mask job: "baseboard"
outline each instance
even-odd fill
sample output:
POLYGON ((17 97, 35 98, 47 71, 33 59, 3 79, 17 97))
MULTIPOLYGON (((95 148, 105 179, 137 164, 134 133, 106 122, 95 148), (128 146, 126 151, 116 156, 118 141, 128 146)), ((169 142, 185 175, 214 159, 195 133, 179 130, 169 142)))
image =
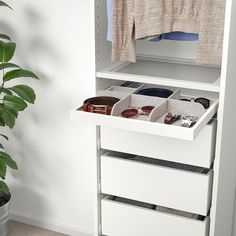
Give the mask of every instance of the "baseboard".
POLYGON ((10 219, 23 223, 31 225, 42 228, 60 233, 72 236, 93 236, 93 232, 87 229, 80 227, 68 224, 67 224, 56 222, 49 220, 40 218, 33 216, 27 216, 20 214, 14 213, 14 212, 10 214, 10 219))

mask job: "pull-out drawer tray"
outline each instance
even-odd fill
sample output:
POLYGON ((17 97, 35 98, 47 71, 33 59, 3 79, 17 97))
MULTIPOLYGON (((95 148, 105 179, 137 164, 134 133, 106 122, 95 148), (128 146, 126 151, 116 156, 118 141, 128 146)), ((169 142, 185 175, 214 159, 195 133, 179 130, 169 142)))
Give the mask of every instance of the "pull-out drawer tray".
MULTIPOLYGON (((104 115, 93 113, 83 111, 82 108, 75 110, 71 110, 71 119, 83 123, 97 125, 108 127, 117 128, 149 134, 161 136, 166 137, 170 137, 178 139, 189 140, 193 141, 199 133, 206 125, 216 113, 218 108, 218 100, 212 102, 211 106, 209 107, 199 119, 195 125, 189 128, 178 125, 169 125, 163 123, 162 119, 149 121, 137 119, 129 119, 118 116, 114 110, 114 115, 104 115)), ((179 101, 169 100, 171 101, 163 101, 159 98, 158 104, 159 108, 168 112, 167 103, 180 103, 179 101), (162 101, 164 103, 161 105, 162 101)), ((119 105, 122 105, 117 103, 114 107, 116 107, 118 112, 119 108, 120 109, 119 105)), ((125 99, 124 104, 126 103, 129 98, 125 99)), ((199 104, 195 104, 195 106, 200 106, 199 104)), ((158 118, 158 111, 156 115, 158 118)), ((136 98, 142 95, 137 96, 136 94, 136 98)), ((151 103, 147 105, 152 105, 151 103)), ((183 100, 181 103, 184 103, 183 100)))
POLYGON ((146 235, 151 236, 158 236, 156 235, 165 236, 209 236, 209 218, 207 217, 202 221, 194 219, 174 215, 140 207, 118 202, 111 200, 107 199, 103 199, 101 204, 102 222, 102 234, 109 236, 142 236, 146 235))
POLYGON ((101 157, 101 189, 102 193, 113 195, 162 206, 206 216, 211 204, 212 180, 213 172, 202 168, 198 168, 180 165, 176 163, 170 163, 162 165, 164 161, 150 160, 145 160, 148 158, 137 157, 125 159, 121 153, 109 153, 101 157))
POLYGON ((153 158, 162 159, 185 164, 210 168, 214 158, 215 154, 215 150, 216 128, 217 121, 215 120, 209 124, 205 126, 196 138, 192 141, 164 137, 126 130, 107 127, 101 127, 101 147, 104 149, 120 152, 123 152, 131 154, 145 156, 153 158))

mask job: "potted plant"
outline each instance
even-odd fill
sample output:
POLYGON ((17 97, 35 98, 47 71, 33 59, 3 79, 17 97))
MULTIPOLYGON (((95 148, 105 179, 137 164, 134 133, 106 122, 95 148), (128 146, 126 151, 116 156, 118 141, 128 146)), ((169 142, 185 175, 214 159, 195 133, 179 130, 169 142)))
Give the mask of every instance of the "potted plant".
MULTIPOLYGON (((8 86, 8 82, 20 77, 28 77, 38 79, 38 78, 33 72, 23 69, 12 61, 15 52, 16 44, 12 42, 9 36, 0 32, 0 74, 2 74, 1 78, 0 89, 0 126, 4 127, 5 126, 11 129, 14 127, 16 119, 19 113, 27 108, 28 104, 29 103, 33 104, 36 97, 33 89, 30 86, 14 83, 14 85, 8 86)), ((16 163, 8 153, 4 151, 4 147, 0 139, 0 235, 3 236, 7 234, 7 225, 9 213, 9 207, 11 196, 9 188, 5 181, 5 179, 7 168, 11 168, 15 170, 18 168, 16 163)), ((10 6, 3 1, 0 0, 0 6, 12 9, 10 6)), ((0 131, 0 138, 8 140, 7 136, 0 131)))

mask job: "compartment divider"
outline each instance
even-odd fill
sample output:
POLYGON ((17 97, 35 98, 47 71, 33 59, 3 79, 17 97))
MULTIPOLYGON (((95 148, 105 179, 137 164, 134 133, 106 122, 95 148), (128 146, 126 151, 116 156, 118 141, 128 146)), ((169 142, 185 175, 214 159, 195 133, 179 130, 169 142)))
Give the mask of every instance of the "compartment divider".
POLYGON ((175 99, 179 100, 181 95, 181 91, 182 90, 178 89, 174 91, 173 94, 168 97, 168 99, 175 99))
POLYGON ((164 103, 155 108, 150 115, 150 121, 155 122, 161 118, 166 112, 168 104, 168 100, 166 99, 164 103))
MULTIPOLYGON (((111 114, 113 116, 121 116, 121 114, 124 110, 132 108, 136 108, 137 109, 143 106, 152 106, 156 107, 154 109, 159 107, 161 105, 166 102, 166 99, 162 98, 148 96, 135 94, 132 94, 122 99, 114 105, 111 114)), ((147 118, 147 121, 151 121, 152 119, 153 110, 149 115, 147 118)))

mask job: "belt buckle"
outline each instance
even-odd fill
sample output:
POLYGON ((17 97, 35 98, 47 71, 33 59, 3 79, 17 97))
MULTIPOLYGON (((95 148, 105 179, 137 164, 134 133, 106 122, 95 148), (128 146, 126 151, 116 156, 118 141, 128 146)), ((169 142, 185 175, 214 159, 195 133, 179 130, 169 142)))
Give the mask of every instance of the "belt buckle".
POLYGON ((104 105, 92 105, 91 110, 92 113, 101 113, 107 115, 108 115, 108 107, 110 106, 104 105))

